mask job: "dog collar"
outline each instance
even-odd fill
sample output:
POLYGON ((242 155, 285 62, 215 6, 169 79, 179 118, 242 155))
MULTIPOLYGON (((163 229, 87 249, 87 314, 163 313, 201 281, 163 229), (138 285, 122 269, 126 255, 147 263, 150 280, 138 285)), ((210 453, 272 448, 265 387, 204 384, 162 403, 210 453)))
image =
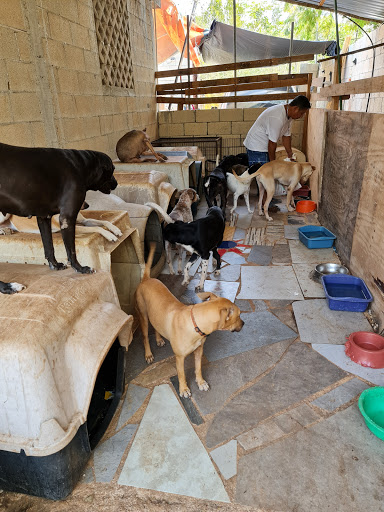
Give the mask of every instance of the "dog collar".
POLYGON ((195 321, 193 314, 193 306, 190 311, 191 318, 193 323, 194 329, 198 334, 204 337, 208 335, 206 334, 200 330, 195 321))

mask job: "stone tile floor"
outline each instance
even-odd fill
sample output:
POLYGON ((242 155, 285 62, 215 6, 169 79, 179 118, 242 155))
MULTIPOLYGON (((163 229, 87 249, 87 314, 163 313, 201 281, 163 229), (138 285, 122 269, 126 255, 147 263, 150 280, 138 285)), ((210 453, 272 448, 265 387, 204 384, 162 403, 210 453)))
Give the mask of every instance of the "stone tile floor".
MULTIPOLYGON (((136 332, 128 354, 128 387, 109 429, 95 450, 77 489, 94 489, 106 483, 111 494, 128 486, 149 490, 158 499, 159 491, 196 499, 176 510, 208 510, 201 500, 210 500, 218 509, 232 503, 234 510, 257 510, 287 512, 360 511, 383 511, 384 444, 367 429, 357 406, 358 395, 367 387, 384 383, 384 370, 365 369, 345 356, 342 345, 352 326, 371 330, 363 314, 343 313, 331 314, 326 305, 320 284, 310 280, 307 274, 315 263, 339 260, 332 249, 308 250, 297 240, 296 231, 300 225, 317 223, 316 216, 279 212, 263 231, 265 245, 247 247, 244 243, 248 228, 262 224, 257 214, 248 215, 244 206, 238 206, 239 222, 236 229, 226 230, 239 245, 223 252, 223 269, 220 277, 209 275, 204 288, 235 301, 241 310, 245 325, 240 333, 216 332, 209 336, 204 347, 203 373, 210 386, 209 392, 199 391, 194 381, 193 355, 186 360, 186 374, 192 393, 192 399, 180 399, 174 358, 169 343, 158 348, 152 335, 151 343, 156 363, 146 366, 140 333, 136 332)), ((198 273, 195 266, 195 274, 187 289, 181 285, 182 276, 170 276, 166 268, 159 277, 183 303, 194 303, 200 301, 194 293, 198 273)), ((206 207, 201 203, 198 216, 203 215, 206 207)))

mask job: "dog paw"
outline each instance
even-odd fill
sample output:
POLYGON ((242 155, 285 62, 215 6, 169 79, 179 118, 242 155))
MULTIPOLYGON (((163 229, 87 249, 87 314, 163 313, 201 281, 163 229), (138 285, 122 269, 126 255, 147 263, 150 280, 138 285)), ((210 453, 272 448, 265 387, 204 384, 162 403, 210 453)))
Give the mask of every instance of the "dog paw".
POLYGON ((96 270, 88 266, 77 266, 79 267, 74 267, 75 271, 79 273, 85 274, 89 274, 96 273, 96 270))
POLYGON ((273 218, 269 216, 266 217, 268 221, 273 221, 273 218))
POLYGON ((191 392, 189 388, 187 387, 182 389, 179 392, 180 397, 187 398, 191 397, 191 392))
POLYGON ((264 213, 259 211, 259 216, 263 216, 264 214, 264 213))
POLYGON ((49 262, 49 268, 52 270, 63 270, 67 268, 67 265, 66 265, 62 263, 57 263, 59 262, 53 263, 49 262))
POLYGON ((107 240, 111 242, 117 242, 118 240, 117 236, 116 236, 112 233, 106 231, 107 234, 104 235, 107 240))
POLYGON ((156 339, 157 347, 158 345, 160 347, 165 346, 165 341, 160 337, 157 341, 156 339))
POLYGON ((185 278, 182 282, 183 287, 184 286, 188 286, 189 282, 189 280, 185 280, 185 278))
POLYGON ((149 353, 151 354, 145 356, 145 361, 146 359, 147 364, 150 364, 154 362, 154 357, 152 353, 149 353))
POLYGON ((115 235, 118 237, 122 236, 123 233, 122 232, 120 229, 113 225, 112 226, 111 228, 110 226, 110 231, 115 235), (113 230, 112 228, 113 226, 113 230))
POLYGON ((295 211, 295 208, 290 205, 288 207, 288 211, 292 211, 290 212, 295 211))
POLYGON ((199 390, 202 391, 208 391, 209 389, 209 384, 204 380, 199 383, 200 382, 197 382, 199 390))
POLYGON ((204 291, 204 287, 199 285, 195 287, 195 293, 203 292, 204 291))
POLYGON ((170 275, 174 275, 175 274, 174 270, 172 266, 169 266, 169 271, 170 275))
POLYGON ((214 276, 219 276, 220 274, 220 269, 214 271, 214 276))

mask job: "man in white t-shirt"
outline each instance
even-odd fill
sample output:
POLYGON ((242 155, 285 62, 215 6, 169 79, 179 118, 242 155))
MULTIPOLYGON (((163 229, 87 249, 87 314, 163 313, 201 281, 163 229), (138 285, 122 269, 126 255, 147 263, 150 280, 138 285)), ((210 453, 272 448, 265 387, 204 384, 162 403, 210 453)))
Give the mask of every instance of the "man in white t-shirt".
POLYGON ((291 124, 293 119, 301 119, 310 108, 310 102, 306 96, 299 95, 286 105, 276 105, 265 110, 257 119, 249 131, 244 141, 244 145, 247 150, 249 166, 256 163, 264 164, 275 159, 276 148, 278 139, 282 136, 282 142, 289 158, 292 158, 291 137, 291 124))

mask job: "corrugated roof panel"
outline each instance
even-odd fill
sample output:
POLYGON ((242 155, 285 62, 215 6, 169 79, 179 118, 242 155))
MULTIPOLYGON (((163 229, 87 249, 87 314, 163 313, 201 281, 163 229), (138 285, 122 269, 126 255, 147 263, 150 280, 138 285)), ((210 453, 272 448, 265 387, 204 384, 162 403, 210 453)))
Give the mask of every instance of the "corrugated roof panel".
MULTIPOLYGON (((358 18, 368 20, 380 22, 384 22, 384 0, 337 0, 338 13, 358 18)), ((308 7, 316 7, 321 9, 334 11, 334 0, 326 0, 321 7, 320 4, 320 0, 284 0, 290 3, 308 7)))

